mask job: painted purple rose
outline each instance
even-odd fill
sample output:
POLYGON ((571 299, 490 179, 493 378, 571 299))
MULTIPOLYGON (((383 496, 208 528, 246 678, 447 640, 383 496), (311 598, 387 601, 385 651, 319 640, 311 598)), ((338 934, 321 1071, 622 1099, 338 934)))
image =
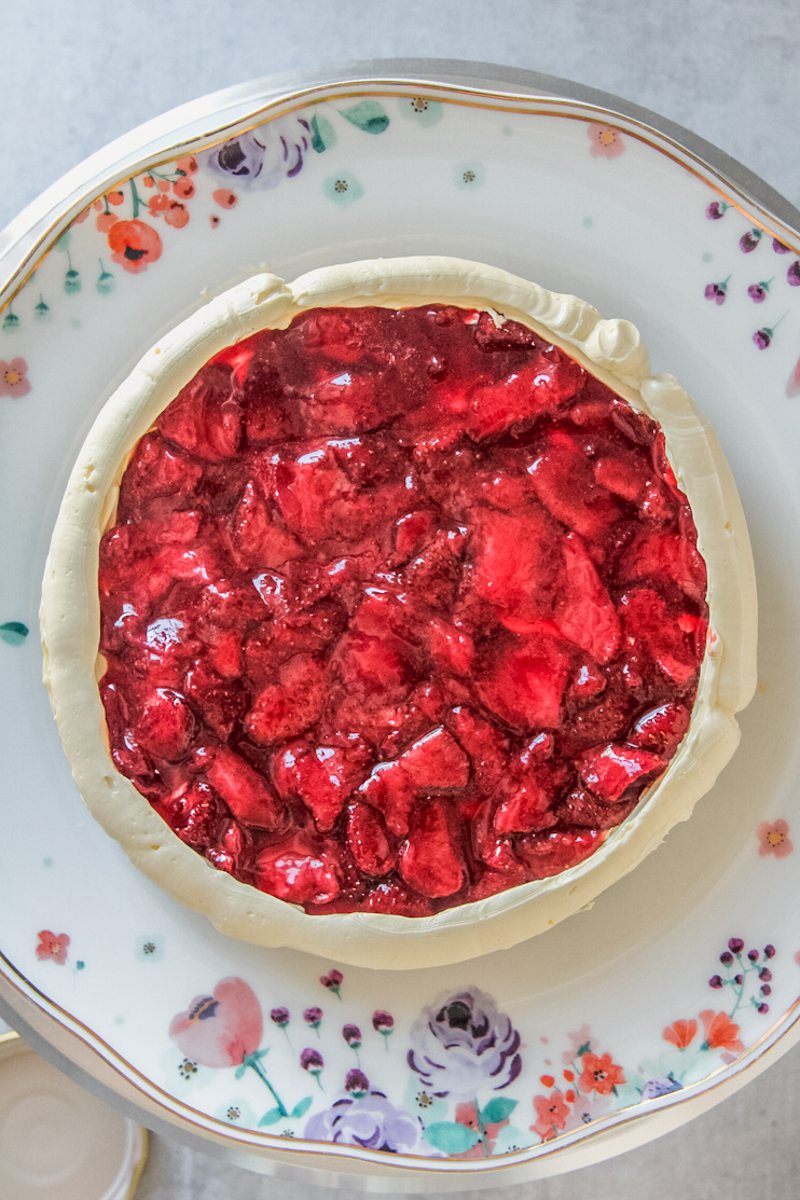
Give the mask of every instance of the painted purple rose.
POLYGON ((769 279, 752 284, 747 288, 747 295, 756 303, 762 303, 766 298, 771 284, 773 280, 769 279))
POLYGON ((782 254, 789 253, 789 247, 786 246, 777 239, 773 238, 772 241, 772 248, 775 253, 782 254))
POLYGON ((373 1014, 372 1021, 374 1029, 378 1032, 383 1033, 387 1033, 392 1031, 394 1026, 394 1018, 388 1011, 382 1010, 376 1010, 373 1014))
POLYGON ((520 1036, 507 1015, 499 1012, 492 997, 476 988, 471 988, 455 994, 446 995, 419 1016, 411 1031, 412 1046, 407 1055, 408 1064, 434 1096, 474 1097, 487 1086, 497 1090, 508 1086, 521 1072, 520 1036))
POLYGON ((800 260, 796 260, 792 262, 787 270, 786 278, 789 285, 795 287, 800 285, 800 260))
POLYGON ((311 1027, 317 1030, 323 1018, 323 1012, 321 1008, 314 1006, 304 1009, 303 1016, 304 1021, 311 1027))
POLYGON ((356 1026, 351 1024, 345 1024, 342 1030, 342 1035, 345 1041, 350 1048, 356 1049, 360 1048, 362 1041, 362 1037, 360 1029, 356 1026))
POLYGON ((712 220, 716 220, 723 217, 729 205, 723 201, 713 201, 706 207, 706 217, 712 220))
POLYGON ((272 188, 285 177, 290 178, 298 174, 302 168, 305 155, 310 148, 312 135, 309 123, 305 118, 292 115, 278 119, 253 131, 241 134, 202 156, 202 160, 211 171, 239 187, 272 188))
POLYGON ((290 1018, 290 1014, 288 1009, 284 1007, 275 1007, 270 1012, 270 1019, 280 1028, 284 1028, 289 1022, 290 1018))
POLYGON ((328 1109, 313 1115, 306 1124, 304 1134, 305 1139, 359 1146, 373 1150, 397 1153, 412 1152, 417 1146, 420 1138, 421 1126, 417 1118, 392 1104, 382 1092, 369 1089, 369 1081, 361 1071, 350 1071, 344 1084, 349 1094, 340 1098, 328 1109))
POLYGON ((718 283, 712 282, 706 285, 704 289, 704 295, 706 299, 714 301, 717 305, 721 305, 725 303, 727 292, 728 278, 718 283))
POLYGON ((671 1073, 665 1077, 651 1079, 645 1085, 642 1091, 642 1098, 646 1100, 660 1097, 682 1089, 683 1085, 676 1080, 671 1073))

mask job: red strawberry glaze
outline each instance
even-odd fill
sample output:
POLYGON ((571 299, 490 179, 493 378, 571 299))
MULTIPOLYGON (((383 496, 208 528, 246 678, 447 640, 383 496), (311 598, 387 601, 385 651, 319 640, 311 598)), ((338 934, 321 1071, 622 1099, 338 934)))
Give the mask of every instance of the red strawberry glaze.
POLYGON ((309 311, 284 331, 264 331, 220 353, 197 373, 138 445, 123 476, 115 525, 103 537, 100 555, 101 649, 108 666, 100 685, 114 762, 181 838, 217 868, 312 913, 364 910, 419 917, 561 872, 592 854, 668 764, 688 726, 707 634, 706 573, 688 504, 669 467, 660 430, 559 350, 513 321, 498 328, 488 314, 434 305, 397 311, 370 308, 309 311))

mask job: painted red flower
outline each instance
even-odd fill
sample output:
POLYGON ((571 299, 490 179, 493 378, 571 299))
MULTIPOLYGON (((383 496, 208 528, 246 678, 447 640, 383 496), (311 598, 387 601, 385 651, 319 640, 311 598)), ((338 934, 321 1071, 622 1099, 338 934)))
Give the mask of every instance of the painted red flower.
POLYGON ((625 144, 620 131, 610 126, 596 123, 590 123, 587 130, 591 145, 591 156, 613 159, 624 153, 625 144))
POLYGON ((610 1054, 598 1055, 588 1052, 582 1058, 582 1071, 579 1082, 580 1089, 586 1093, 596 1091, 602 1094, 609 1094, 614 1087, 625 1082, 623 1070, 619 1065, 614 1063, 610 1054))
POLYGON ((241 1065, 246 1057, 257 1051, 263 1032, 263 1015, 258 999, 248 984, 240 978, 232 977, 219 981, 212 995, 196 996, 186 1011, 174 1016, 168 1032, 186 1058, 205 1066, 219 1068, 241 1065))
POLYGON ((570 1112, 570 1108, 562 1094, 559 1090, 553 1090, 549 1096, 542 1095, 534 1097, 533 1106, 538 1120, 529 1128, 538 1134, 543 1141, 553 1138, 559 1131, 564 1129, 570 1112))
POLYGON ((0 396, 20 397, 29 393, 32 388, 27 377, 27 364, 25 358, 17 357, 7 362, 0 359, 0 396))
POLYGON ((55 934, 48 930, 41 930, 37 935, 39 942, 36 948, 36 954, 38 959, 43 961, 50 960, 60 965, 66 963, 71 938, 65 933, 55 934))
POLYGON ((705 1048, 738 1052, 743 1049, 743 1044, 739 1037, 739 1026, 727 1014, 710 1010, 704 1010, 699 1014, 704 1030, 704 1044, 705 1048))
POLYGON ((108 231, 108 242, 113 261, 133 273, 139 273, 162 255, 162 245, 161 238, 157 231, 144 222, 136 219, 117 221, 108 231))
POLYGON ((780 819, 773 822, 763 822, 758 826, 759 850, 760 857, 769 855, 779 858, 787 857, 793 850, 793 844, 789 837, 789 826, 786 820, 780 819))
POLYGON ((695 1019, 678 1019, 663 1030, 662 1038, 681 1050, 686 1049, 692 1042, 697 1032, 698 1024, 695 1019))

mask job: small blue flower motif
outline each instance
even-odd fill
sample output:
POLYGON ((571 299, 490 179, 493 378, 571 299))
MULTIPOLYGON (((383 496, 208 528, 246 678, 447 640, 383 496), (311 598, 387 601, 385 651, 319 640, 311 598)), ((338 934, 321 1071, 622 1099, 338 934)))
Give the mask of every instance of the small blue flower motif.
POLYGON ((351 172, 341 172, 327 178, 323 185, 323 191, 327 198, 342 206, 346 206, 361 198, 364 193, 363 186, 351 172))
POLYGON ((461 189, 474 190, 482 186, 485 178, 485 171, 482 164, 475 162, 457 164, 454 170, 453 178, 456 186, 461 189))
POLYGON ((442 103, 420 95, 402 99, 399 104, 402 115, 412 120, 417 124, 423 127, 430 127, 438 123, 443 116, 444 108, 442 103))
POLYGON ((214 1115, 219 1119, 229 1124, 249 1128, 255 1128, 257 1123, 257 1117, 251 1106, 239 1097, 233 1097, 216 1109, 214 1115))
POLYGON ((137 939, 135 950, 135 956, 138 961, 145 962, 157 962, 163 958, 164 950, 163 938, 147 935, 137 939))

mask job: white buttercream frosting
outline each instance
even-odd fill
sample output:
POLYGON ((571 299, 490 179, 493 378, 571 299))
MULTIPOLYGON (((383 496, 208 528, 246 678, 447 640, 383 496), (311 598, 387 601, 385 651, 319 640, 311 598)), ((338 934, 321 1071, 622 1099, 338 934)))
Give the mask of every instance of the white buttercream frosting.
POLYGON ((291 283, 261 273, 215 298, 166 335, 143 358, 100 411, 73 468, 56 523, 44 577, 41 618, 45 678, 64 748, 79 789, 92 813, 144 871, 188 906, 203 911, 222 932, 265 946, 290 946, 366 967, 407 969, 455 962, 508 946, 541 932, 587 905, 656 848, 673 825, 686 819, 732 755, 740 737, 734 714, 749 702, 756 685, 756 591, 748 534, 736 488, 715 436, 672 375, 653 376, 638 330, 626 320, 606 320, 586 301, 553 292, 493 267, 457 259, 425 256, 350 263, 313 271, 291 283), (566 350, 594 375, 662 426, 669 460, 690 503, 708 573, 709 636, 690 728, 668 767, 633 812, 592 857, 560 874, 422 919, 363 913, 312 916, 217 871, 180 840, 111 761, 104 714, 96 682, 104 671, 98 652, 100 618, 97 580, 99 539, 114 515, 120 477, 134 447, 169 402, 213 354, 262 328, 285 328, 300 311, 321 306, 410 306, 438 301, 484 309, 524 324, 566 350))

